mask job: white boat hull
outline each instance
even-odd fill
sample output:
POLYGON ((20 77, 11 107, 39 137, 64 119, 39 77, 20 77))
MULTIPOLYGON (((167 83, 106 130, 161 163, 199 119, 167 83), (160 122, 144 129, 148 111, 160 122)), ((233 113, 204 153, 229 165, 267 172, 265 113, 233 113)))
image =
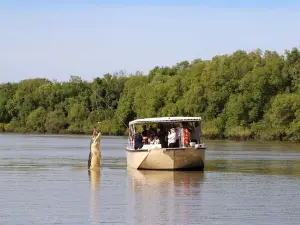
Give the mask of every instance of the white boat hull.
POLYGON ((205 148, 187 148, 167 149, 135 150, 127 148, 127 163, 128 167, 136 169, 166 170, 204 170, 205 154, 205 148))

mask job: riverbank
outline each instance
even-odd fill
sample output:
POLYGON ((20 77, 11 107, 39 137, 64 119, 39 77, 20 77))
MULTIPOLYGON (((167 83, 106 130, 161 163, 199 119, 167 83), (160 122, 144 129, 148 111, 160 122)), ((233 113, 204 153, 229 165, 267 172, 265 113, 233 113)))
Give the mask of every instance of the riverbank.
MULTIPOLYGON (((245 141, 251 141, 255 140, 266 141, 277 141, 289 143, 300 143, 299 141, 294 141, 275 139, 257 138, 256 134, 251 134, 243 132, 232 133, 228 136, 227 136, 223 134, 219 134, 216 132, 211 131, 213 130, 207 130, 203 132, 202 133, 202 138, 206 140, 224 140, 245 141)), ((44 132, 32 132, 24 131, 24 129, 20 129, 19 131, 9 131, 2 129, 0 129, 0 133, 13 134, 35 135, 64 135, 68 136, 69 135, 88 136, 92 135, 92 130, 90 130, 79 132, 68 132, 67 130, 63 130, 58 133, 44 132)), ((124 133, 119 132, 115 133, 109 132, 105 132, 101 131, 102 135, 104 136, 108 136, 127 137, 128 135, 127 129, 124 133)))
POLYGON ((17 83, 0 84, 0 126, 0 130, 7 132, 28 132, 70 134, 89 134, 94 126, 100 125, 102 134, 115 135, 126 135, 126 127, 129 122, 136 118, 158 117, 163 116, 202 116, 203 136, 213 140, 223 138, 241 140, 255 139, 300 142, 300 91, 299 80, 295 68, 299 68, 300 49, 294 48, 281 55, 272 51, 259 51, 247 52, 239 50, 229 55, 218 55, 209 60, 182 61, 172 66, 162 67, 155 67, 146 74, 139 73, 126 76, 122 74, 105 74, 88 82, 77 76, 71 76, 68 82, 59 82, 41 78, 36 78, 24 80, 17 83))

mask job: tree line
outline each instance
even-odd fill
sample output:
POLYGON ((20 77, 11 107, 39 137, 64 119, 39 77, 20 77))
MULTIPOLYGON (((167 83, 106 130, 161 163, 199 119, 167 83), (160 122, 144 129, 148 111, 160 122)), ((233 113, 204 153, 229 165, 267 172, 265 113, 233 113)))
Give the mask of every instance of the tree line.
POLYGON ((224 138, 245 139, 250 138, 274 140, 283 140, 300 142, 300 51, 295 47, 280 54, 275 51, 265 51, 257 50, 250 52, 239 50, 231 54, 214 56, 211 60, 196 59, 192 62, 183 61, 171 66, 155 67, 146 75, 139 72, 128 75, 122 73, 108 74, 95 78, 91 82, 85 81, 77 76, 71 76, 68 82, 59 82, 41 78, 23 80, 17 83, 4 83, 0 85, 0 132, 28 132, 70 134, 79 134, 90 133, 95 126, 105 135, 122 135, 127 134, 127 125, 129 121, 138 118, 166 116, 199 116, 203 118, 202 127, 203 135, 208 138, 224 138))

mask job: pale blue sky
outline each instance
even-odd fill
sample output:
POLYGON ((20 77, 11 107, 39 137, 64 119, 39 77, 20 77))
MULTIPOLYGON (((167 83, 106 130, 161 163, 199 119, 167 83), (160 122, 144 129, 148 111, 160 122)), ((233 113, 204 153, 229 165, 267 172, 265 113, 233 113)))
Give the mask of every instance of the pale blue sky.
POLYGON ((51 80, 65 81, 69 79, 70 75, 77 75, 87 81, 108 72, 112 73, 122 70, 132 74, 138 70, 146 72, 156 66, 172 65, 183 60, 193 60, 197 58, 208 59, 218 54, 229 54, 239 49, 250 51, 258 48, 282 52, 293 47, 300 47, 300 32, 299 28, 300 14, 300 1, 285 0, 277 1, 272 0, 256 1, 219 0, 213 1, 177 0, 153 1, 122 1, 118 0, 102 1, 57 0, 47 1, 28 0, 24 1, 10 0, 0 2, 0 82, 17 82, 23 79, 41 77, 45 77, 51 80))

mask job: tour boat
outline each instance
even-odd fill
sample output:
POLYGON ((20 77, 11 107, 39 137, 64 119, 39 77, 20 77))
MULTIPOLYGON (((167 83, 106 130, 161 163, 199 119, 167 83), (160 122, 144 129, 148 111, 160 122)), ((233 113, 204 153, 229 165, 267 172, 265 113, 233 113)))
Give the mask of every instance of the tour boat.
POLYGON ((205 154, 205 144, 200 142, 201 130, 201 117, 157 117, 155 118, 151 118, 137 119, 129 122, 129 131, 128 144, 126 148, 127 156, 127 165, 129 168, 138 169, 166 170, 204 170, 205 154), (144 130, 141 130, 141 125, 144 130))

